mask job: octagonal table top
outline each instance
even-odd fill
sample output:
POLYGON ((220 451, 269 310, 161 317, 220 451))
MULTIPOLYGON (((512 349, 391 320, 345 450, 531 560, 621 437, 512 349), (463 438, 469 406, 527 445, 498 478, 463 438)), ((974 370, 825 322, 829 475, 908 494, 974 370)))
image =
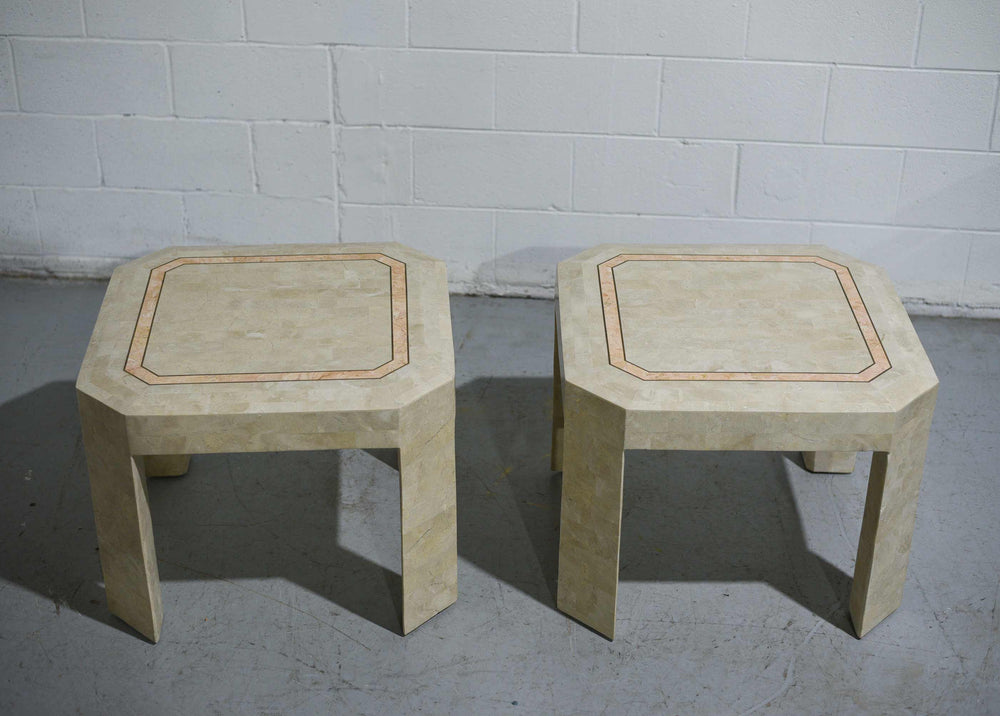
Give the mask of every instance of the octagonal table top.
POLYGON ((815 245, 603 245, 559 263, 557 284, 564 380, 631 411, 727 413, 850 413, 897 414, 937 385, 935 373, 885 271, 832 249, 815 245))
POLYGON ((394 409, 454 378, 454 365, 445 264, 398 244, 312 244, 221 247, 172 247, 118 267, 110 281, 76 387, 125 415, 198 415, 394 409))

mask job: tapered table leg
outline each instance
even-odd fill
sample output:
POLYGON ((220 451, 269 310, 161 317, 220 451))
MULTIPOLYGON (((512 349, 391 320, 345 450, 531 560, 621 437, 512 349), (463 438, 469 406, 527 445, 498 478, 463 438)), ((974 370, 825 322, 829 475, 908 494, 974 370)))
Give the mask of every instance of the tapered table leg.
POLYGON ((162 606, 143 459, 130 454, 123 416, 83 393, 78 393, 83 439, 86 452, 99 549, 108 605, 111 612, 155 643, 159 638, 162 622, 162 606))
POLYGON ((852 451, 823 451, 819 452, 802 452, 803 461, 807 470, 816 473, 827 473, 848 474, 854 471, 857 453, 852 451))
POLYGON ((565 414, 565 448, 563 468, 557 605, 559 609, 611 639, 614 635, 618 583, 624 459, 625 411, 568 384, 564 386, 565 414))
POLYGON ((187 473, 189 467, 190 455, 148 455, 143 457, 147 477, 174 477, 181 476, 187 473))
POLYGON ((876 452, 873 456, 854 577, 850 599, 850 613, 858 637, 863 636, 890 614, 901 604, 915 520, 918 496, 923 470, 933 407, 932 403, 926 411, 909 422, 895 435, 889 452, 876 452))
POLYGON ((454 387, 451 383, 404 409, 402 417, 402 443, 399 450, 401 496, 402 586, 402 626, 405 635, 456 601, 457 597, 457 526, 455 473, 454 387))

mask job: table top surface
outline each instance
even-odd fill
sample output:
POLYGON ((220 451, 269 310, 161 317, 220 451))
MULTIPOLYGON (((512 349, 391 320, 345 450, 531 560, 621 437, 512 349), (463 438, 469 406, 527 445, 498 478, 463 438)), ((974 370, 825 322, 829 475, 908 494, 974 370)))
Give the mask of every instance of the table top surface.
POLYGON ((818 411, 840 412, 897 411, 937 384, 936 377, 888 277, 880 268, 818 245, 604 245, 560 263, 558 275, 559 312, 564 376, 569 382, 632 410, 705 411, 818 411))
POLYGON ((175 415, 290 411, 391 409, 453 378, 454 367, 445 264, 398 244, 339 244, 224 247, 173 247, 118 267, 111 279, 78 380, 78 388, 125 414, 175 415))

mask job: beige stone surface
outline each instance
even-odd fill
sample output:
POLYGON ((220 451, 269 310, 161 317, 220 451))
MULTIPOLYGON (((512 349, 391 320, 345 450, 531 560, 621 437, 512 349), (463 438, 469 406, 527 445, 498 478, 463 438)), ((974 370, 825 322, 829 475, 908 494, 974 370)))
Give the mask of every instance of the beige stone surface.
POLYGON ((849 474, 853 472, 856 461, 857 453, 852 451, 828 451, 822 452, 808 451, 802 453, 803 461, 806 469, 812 472, 849 474))
POLYGON ((184 264, 171 270, 160 294, 143 364, 158 375, 316 372, 374 369, 392 360, 392 337, 389 331, 371 331, 370 326, 390 326, 391 319, 389 267, 374 260, 226 264, 184 264))
POLYGON ((651 372, 738 372, 859 373, 873 362, 835 272, 813 262, 631 261, 618 265, 613 272, 622 330, 626 340, 628 361, 651 372))
POLYGON ((190 462, 190 455, 145 455, 144 460, 145 470, 147 477, 174 477, 181 476, 187 473, 190 462))
POLYGON ((851 604, 857 634, 864 634, 899 605, 926 441, 938 381, 889 279, 881 269, 825 247, 813 245, 667 246, 605 245, 560 263, 558 270, 557 381, 553 428, 553 469, 558 469, 556 445, 562 441, 563 492, 558 603, 562 610, 613 638, 621 496, 621 452, 625 449, 752 450, 798 450, 811 471, 851 472, 856 451, 876 452, 851 604))
POLYGON ((112 276, 77 382, 109 609, 152 640, 159 638, 162 613, 145 478, 186 473, 189 455, 201 453, 352 448, 398 448, 400 455, 403 573, 403 629, 405 634, 457 599, 454 426, 454 361, 445 264, 396 243, 171 248, 121 266, 112 276))

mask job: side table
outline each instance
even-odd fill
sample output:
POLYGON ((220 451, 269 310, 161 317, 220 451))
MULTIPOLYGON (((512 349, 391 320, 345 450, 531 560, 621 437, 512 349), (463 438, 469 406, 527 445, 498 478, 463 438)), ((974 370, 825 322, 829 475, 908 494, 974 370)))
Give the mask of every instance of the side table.
POLYGON ((184 474, 190 454, 201 453, 370 448, 398 448, 400 473, 403 633, 407 633, 457 600, 457 571, 454 418, 454 360, 445 264, 398 244, 173 247, 126 264, 114 271, 76 384, 109 610, 155 643, 161 634, 162 604, 145 477, 184 474))
POLYGON ((625 449, 801 451, 808 470, 850 473, 856 451, 874 451, 850 601, 850 615, 860 638, 896 609, 901 602, 930 425, 939 381, 884 270, 817 245, 662 246, 604 245, 559 263, 552 468, 563 471, 557 604, 558 608, 613 640, 615 626, 625 449))

